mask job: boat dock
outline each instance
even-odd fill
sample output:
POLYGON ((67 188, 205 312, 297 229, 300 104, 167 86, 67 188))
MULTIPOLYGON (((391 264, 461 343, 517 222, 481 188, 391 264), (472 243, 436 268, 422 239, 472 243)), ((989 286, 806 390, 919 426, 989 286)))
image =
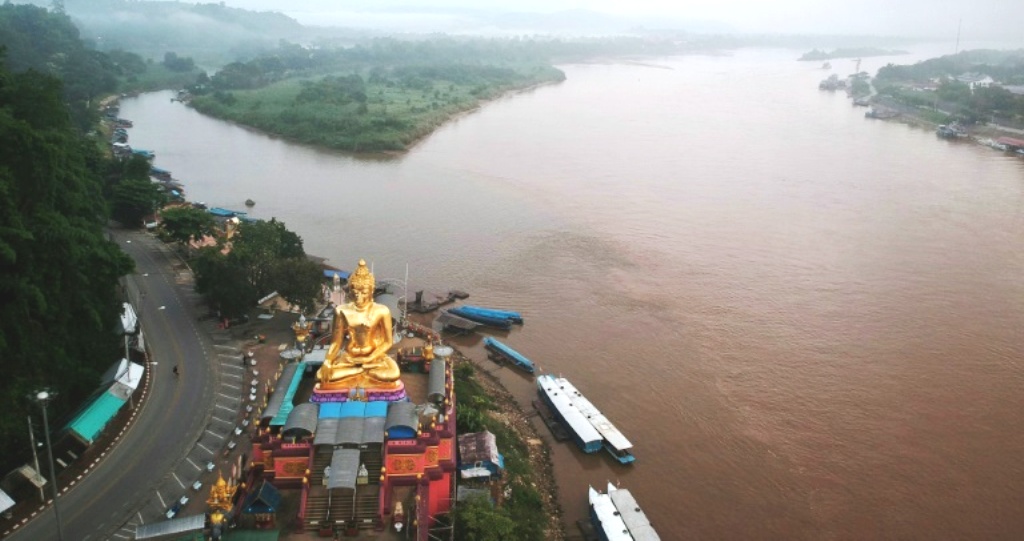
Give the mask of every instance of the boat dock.
POLYGON ((457 316, 446 311, 444 311, 436 317, 436 321, 441 324, 443 330, 458 334, 468 334, 475 331, 480 325, 479 323, 457 316))
POLYGON ((442 306, 453 303, 457 300, 468 298, 469 294, 459 290, 450 290, 446 293, 440 293, 421 290, 415 292, 415 296, 413 300, 407 303, 406 309, 411 312, 418 313, 428 313, 436 310, 442 306))

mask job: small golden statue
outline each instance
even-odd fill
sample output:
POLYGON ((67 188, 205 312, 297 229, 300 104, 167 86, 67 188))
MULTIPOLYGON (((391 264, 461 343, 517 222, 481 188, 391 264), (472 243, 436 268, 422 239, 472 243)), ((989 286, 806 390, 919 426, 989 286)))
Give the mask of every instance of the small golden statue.
POLYGON ((323 390, 351 389, 356 387, 385 388, 393 387, 401 375, 397 363, 386 354, 393 345, 392 317, 388 308, 373 301, 374 279, 364 260, 360 260, 358 267, 349 280, 351 301, 335 308, 332 341, 323 364, 317 374, 319 382, 318 389, 323 390))

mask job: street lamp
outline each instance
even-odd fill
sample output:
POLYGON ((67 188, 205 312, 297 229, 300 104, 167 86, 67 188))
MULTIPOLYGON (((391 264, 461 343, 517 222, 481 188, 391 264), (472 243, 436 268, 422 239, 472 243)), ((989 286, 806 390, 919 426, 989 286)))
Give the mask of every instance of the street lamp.
POLYGON ((58 499, 57 486, 57 476, 54 464, 50 433, 48 426, 47 405, 54 395, 46 390, 40 390, 35 394, 34 398, 40 405, 43 416, 44 432, 48 455, 51 478, 51 490, 53 497, 53 508, 57 526, 58 540, 63 541, 63 537, 57 499, 58 499))

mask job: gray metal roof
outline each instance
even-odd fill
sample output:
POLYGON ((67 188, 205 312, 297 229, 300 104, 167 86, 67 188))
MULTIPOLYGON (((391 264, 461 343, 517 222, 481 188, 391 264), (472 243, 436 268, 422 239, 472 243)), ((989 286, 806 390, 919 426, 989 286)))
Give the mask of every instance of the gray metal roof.
POLYGON ((619 489, 609 486, 608 494, 633 538, 638 541, 659 541, 660 538, 628 489, 619 489))
POLYGON ((197 532, 203 531, 205 524, 205 514, 199 514, 186 517, 175 518, 170 520, 148 524, 136 526, 135 540, 152 539, 170 535, 197 532))
POLYGON ((341 488, 355 490, 360 462, 360 451, 355 449, 336 449, 333 454, 330 466, 331 470, 327 483, 327 489, 341 488))
POLYGON ((337 437, 337 433, 339 426, 340 419, 336 418, 321 418, 317 423, 314 440, 314 445, 334 445, 337 437))
POLYGON ((447 363, 442 359, 439 358, 432 361, 430 370, 428 386, 428 393, 427 398, 432 402, 439 404, 443 402, 445 396, 446 370, 447 363))
POLYGON ((318 404, 312 403, 302 403, 295 406, 289 415, 285 424, 282 430, 282 435, 290 435, 289 432, 296 432, 296 436, 311 435, 316 433, 319 409, 318 404))
POLYGON ((275 387, 261 416, 261 420, 272 420, 278 413, 282 405, 298 365, 293 363, 285 366, 285 367, 277 381, 275 387))
POLYGON ((339 419, 339 425, 334 443, 337 445, 359 445, 363 443, 364 417, 346 417, 339 419))
POLYGON ((385 434, 384 429, 386 419, 383 417, 366 417, 364 419, 362 443, 383 443, 385 434))
POLYGON ((418 415, 416 409, 416 405, 411 402, 392 402, 388 408, 388 412, 385 424, 385 431, 397 426, 404 426, 409 427, 415 430, 418 428, 418 415))

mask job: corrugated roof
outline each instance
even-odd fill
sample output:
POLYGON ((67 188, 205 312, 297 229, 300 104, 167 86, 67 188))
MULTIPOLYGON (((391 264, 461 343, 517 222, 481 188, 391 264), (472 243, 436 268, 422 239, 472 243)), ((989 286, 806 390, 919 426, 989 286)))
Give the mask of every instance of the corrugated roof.
POLYGON ((295 406, 288 418, 282 430, 282 434, 286 434, 291 431, 305 431, 307 436, 316 433, 319 406, 314 403, 303 403, 295 406))
POLYGON ((360 460, 360 454, 359 450, 353 449, 338 449, 333 452, 330 466, 331 470, 327 483, 327 489, 341 488, 355 490, 360 460))
POLYGON ((337 445, 358 445, 362 444, 364 421, 363 417, 348 417, 339 419, 339 425, 334 443, 337 445))
POLYGON ((300 365, 295 363, 287 365, 281 379, 289 379, 288 385, 279 409, 277 413, 271 421, 269 426, 283 426, 294 407, 294 397, 303 376, 303 370, 299 370, 300 365), (291 370, 289 375, 288 371, 289 367, 291 370))
POLYGON ((444 359, 437 358, 432 361, 430 369, 428 385, 428 393, 427 398, 432 402, 439 404, 443 402, 445 396, 446 382, 446 363, 444 359))
POLYGON ((273 420, 279 413, 283 404, 293 376, 297 369, 297 365, 290 364, 285 366, 280 377, 277 381, 261 417, 262 420, 273 420))
POLYGON ((495 464, 499 464, 498 451, 495 435, 487 431, 475 433, 464 434, 458 435, 458 444, 460 460, 460 464, 473 464, 486 461, 495 464))
POLYGON ((385 425, 385 430, 388 434, 388 438, 405 439, 415 437, 418 426, 418 415, 416 409, 416 405, 410 402, 393 402, 389 404, 385 425))
POLYGON ((68 428, 88 443, 92 443, 97 436, 116 414, 127 400, 116 396, 108 391, 100 394, 97 398, 69 423, 68 428))
POLYGON ((364 421, 362 439, 362 443, 383 443, 384 439, 384 433, 385 417, 365 417, 364 421))
POLYGON ((314 445, 334 445, 337 435, 340 419, 336 418, 319 418, 317 425, 314 440, 314 445))
POLYGON ((187 533, 200 532, 204 529, 205 523, 205 514, 200 514, 196 515, 177 518, 165 521, 136 526, 135 540, 151 539, 170 535, 187 533))

